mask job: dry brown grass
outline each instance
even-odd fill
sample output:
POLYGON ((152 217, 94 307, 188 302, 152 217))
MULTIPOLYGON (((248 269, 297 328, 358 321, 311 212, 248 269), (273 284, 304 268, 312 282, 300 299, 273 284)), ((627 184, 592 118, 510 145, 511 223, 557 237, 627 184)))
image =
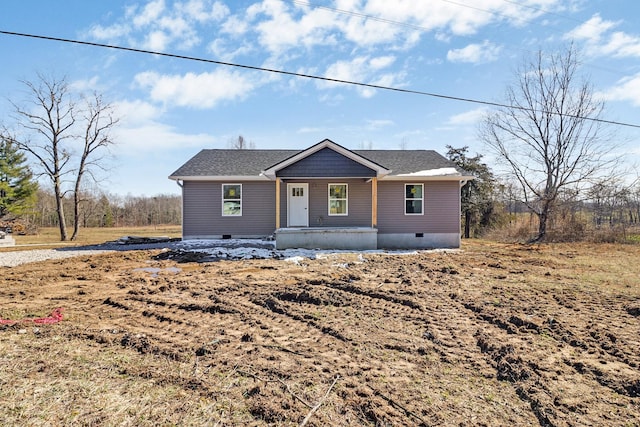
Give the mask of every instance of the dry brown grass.
MULTIPOLYGON (((619 224, 611 225, 605 224, 597 228, 589 220, 582 216, 559 218, 549 222, 547 232, 544 241, 550 243, 588 242, 593 243, 640 243, 640 226, 619 224)), ((487 231, 484 236, 487 240, 516 243, 525 243, 536 237, 538 232, 538 221, 534 214, 518 214, 512 216, 510 221, 501 227, 487 231)))
MULTIPOLYGON (((23 245, 51 247, 77 246, 103 243, 108 241, 112 241, 124 236, 142 236, 146 237, 157 236, 181 237, 181 226, 167 225, 157 225, 159 226, 135 227, 110 227, 88 228, 81 228, 77 240, 73 241, 61 242, 58 228, 40 228, 37 235, 13 235, 18 248, 0 248, 0 250, 24 250, 23 245)), ((69 237, 71 234, 71 230, 69 230, 69 237)))

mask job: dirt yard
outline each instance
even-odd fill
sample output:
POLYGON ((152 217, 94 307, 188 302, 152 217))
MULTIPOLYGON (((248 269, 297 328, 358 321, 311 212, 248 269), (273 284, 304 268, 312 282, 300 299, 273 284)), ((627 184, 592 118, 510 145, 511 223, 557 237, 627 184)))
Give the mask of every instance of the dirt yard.
POLYGON ((0 326, 0 425, 231 425, 510 426, 640 426, 640 245, 552 245, 530 246, 470 242, 459 252, 426 252, 412 255, 340 254, 296 262, 281 260, 224 261, 204 263, 170 261, 159 251, 132 251, 34 263, 0 270, 0 318, 47 317, 55 308, 63 307, 63 320, 55 324, 18 323, 0 326))

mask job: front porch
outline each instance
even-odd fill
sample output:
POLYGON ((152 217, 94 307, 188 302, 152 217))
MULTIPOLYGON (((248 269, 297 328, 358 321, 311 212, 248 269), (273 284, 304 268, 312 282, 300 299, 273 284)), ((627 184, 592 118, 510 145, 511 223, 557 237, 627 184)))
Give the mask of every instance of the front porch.
POLYGON ((302 248, 311 249, 331 249, 354 250, 372 250, 377 249, 377 229, 370 227, 299 227, 295 228, 278 228, 275 232, 276 249, 302 248))

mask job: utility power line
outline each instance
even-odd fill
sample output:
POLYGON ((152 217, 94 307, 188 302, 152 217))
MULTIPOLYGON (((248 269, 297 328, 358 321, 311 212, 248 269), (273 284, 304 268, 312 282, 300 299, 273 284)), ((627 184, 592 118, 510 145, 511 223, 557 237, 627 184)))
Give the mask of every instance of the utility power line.
MULTIPOLYGON (((167 53, 100 43, 40 35, 0 30, 0 34, 45 40, 126 51, 200 62, 258 71, 311 79, 356 86, 402 93, 433 97, 443 99, 477 104, 481 105, 526 111, 533 111, 524 107, 512 106, 501 103, 422 91, 366 83, 333 78, 256 66, 221 61, 204 58, 167 53)), ((640 128, 640 124, 621 122, 552 112, 551 114, 587 120, 602 123, 635 128, 640 128)))

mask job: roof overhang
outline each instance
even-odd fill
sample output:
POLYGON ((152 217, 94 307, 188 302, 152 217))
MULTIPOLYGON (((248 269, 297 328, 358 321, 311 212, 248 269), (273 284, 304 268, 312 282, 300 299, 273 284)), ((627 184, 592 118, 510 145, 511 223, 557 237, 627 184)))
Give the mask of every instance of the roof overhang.
POLYGON ((268 181, 268 178, 260 175, 237 175, 235 176, 169 176, 168 178, 172 180, 181 181, 227 181, 225 182, 234 181, 268 181))
POLYGON ((358 163, 375 171, 376 177, 380 178, 388 175, 391 171, 374 162, 373 162, 338 144, 328 139, 325 139, 319 143, 292 156, 276 164, 261 172, 261 175, 271 180, 275 180, 278 171, 303 159, 308 156, 325 148, 329 148, 342 155, 358 163))
POLYGON ((461 175, 450 175, 428 176, 416 176, 408 174, 406 175, 389 175, 384 177, 379 180, 384 181, 402 181, 406 182, 413 181, 417 182, 430 181, 464 181, 464 182, 475 179, 475 176, 461 175))

